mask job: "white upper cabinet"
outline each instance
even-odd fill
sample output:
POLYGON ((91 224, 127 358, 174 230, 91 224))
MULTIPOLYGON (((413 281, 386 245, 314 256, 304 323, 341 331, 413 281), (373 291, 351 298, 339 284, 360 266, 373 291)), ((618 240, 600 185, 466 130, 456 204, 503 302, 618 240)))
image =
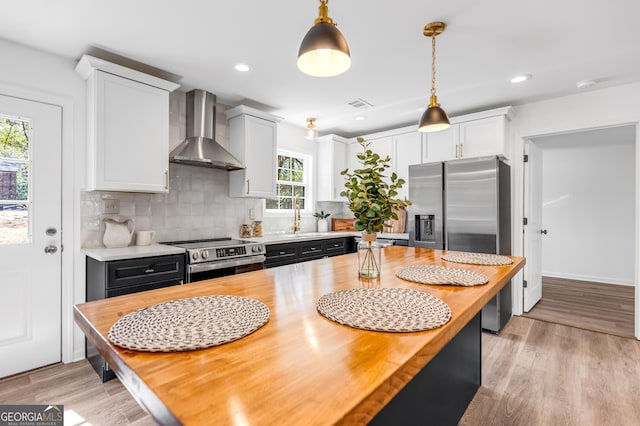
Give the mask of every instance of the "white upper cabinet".
POLYGON ((504 115, 463 122, 459 123, 459 130, 460 158, 474 157, 478 157, 490 155, 496 155, 505 156, 506 119, 504 115))
POLYGON ((168 192, 169 120, 169 92, 175 90, 179 85, 93 57, 84 55, 75 69, 87 82, 87 190, 96 190, 160 193, 168 192))
POLYGON ((392 159, 394 159, 393 164, 393 168, 399 177, 405 180, 404 186, 398 190, 398 198, 403 199, 408 198, 408 189, 409 165, 421 164, 422 140, 422 134, 414 128, 412 132, 398 134, 394 136, 394 142, 392 159))
POLYGON ((423 162, 445 161, 460 158, 467 158, 497 155, 504 158, 508 152, 506 148, 507 124, 511 117, 511 106, 452 118, 450 128, 441 132, 426 133, 426 140, 423 151, 423 162))
POLYGON ((277 124, 282 118, 242 105, 224 112, 229 122, 229 151, 233 155, 247 167, 242 170, 229 171, 229 196, 234 197, 263 198, 274 198, 276 194, 277 124))
POLYGON ((422 163, 446 161, 456 158, 457 154, 459 137, 459 127, 457 124, 453 124, 448 129, 436 132, 429 133, 425 133, 424 140, 423 156, 422 163))
POLYGON ((339 173, 347 167, 347 140, 337 135, 328 135, 320 137, 316 140, 317 146, 317 201, 336 201, 347 202, 346 198, 339 195, 344 189, 345 177, 339 173))
MULTIPOLYGON (((398 198, 405 199, 408 195, 408 169, 409 165, 421 163, 422 155, 422 133, 417 131, 417 126, 409 126, 401 128, 364 136, 362 137, 370 144, 369 148, 380 155, 383 158, 388 155, 391 159, 391 168, 387 173, 389 177, 393 171, 406 182, 404 186, 398 190, 398 198)), ((349 160, 351 169, 361 167, 355 155, 362 151, 361 147, 354 139, 350 146, 349 160)))
POLYGON ((349 172, 353 172, 356 169, 361 168, 361 165, 357 157, 358 154, 362 153, 362 149, 360 145, 354 140, 349 143, 346 148, 347 153, 346 166, 349 170, 349 172))

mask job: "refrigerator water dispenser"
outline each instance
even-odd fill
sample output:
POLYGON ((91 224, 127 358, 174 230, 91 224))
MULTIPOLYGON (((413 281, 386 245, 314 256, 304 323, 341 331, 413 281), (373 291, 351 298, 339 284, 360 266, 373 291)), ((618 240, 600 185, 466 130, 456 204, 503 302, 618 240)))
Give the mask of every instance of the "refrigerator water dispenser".
POLYGON ((415 216, 415 240, 418 241, 435 243, 436 239, 435 234, 435 214, 419 214, 415 216))

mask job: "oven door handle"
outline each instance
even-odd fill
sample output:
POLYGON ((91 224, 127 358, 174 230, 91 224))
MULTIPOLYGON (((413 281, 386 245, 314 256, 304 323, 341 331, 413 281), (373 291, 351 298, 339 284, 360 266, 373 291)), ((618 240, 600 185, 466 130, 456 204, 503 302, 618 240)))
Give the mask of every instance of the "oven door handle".
POLYGON ((191 274, 205 271, 216 270, 220 269, 246 265, 253 264, 264 263, 267 257, 263 255, 259 255, 257 256, 253 256, 245 257, 234 259, 227 259, 208 262, 195 264, 188 267, 191 274))

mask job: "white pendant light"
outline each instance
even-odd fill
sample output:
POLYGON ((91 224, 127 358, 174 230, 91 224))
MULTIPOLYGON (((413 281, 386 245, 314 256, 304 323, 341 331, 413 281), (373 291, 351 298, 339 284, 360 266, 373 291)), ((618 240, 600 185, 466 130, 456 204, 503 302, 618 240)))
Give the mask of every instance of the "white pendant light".
POLYGON ((319 16, 315 19, 314 24, 305 36, 300 46, 297 62, 298 68, 304 73, 316 77, 329 77, 338 75, 343 73, 350 68, 351 62, 349 47, 343 35, 337 28, 335 23, 328 15, 327 0, 320 0, 319 12, 319 16))

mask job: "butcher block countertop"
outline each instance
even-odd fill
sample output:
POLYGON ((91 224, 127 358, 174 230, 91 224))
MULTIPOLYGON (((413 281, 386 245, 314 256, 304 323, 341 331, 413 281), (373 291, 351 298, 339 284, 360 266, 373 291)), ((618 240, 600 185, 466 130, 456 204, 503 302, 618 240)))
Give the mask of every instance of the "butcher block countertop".
POLYGON ((524 266, 525 258, 513 257, 514 263, 508 266, 480 266, 448 263, 441 259, 442 251, 409 247, 394 246, 383 249, 380 281, 357 279, 357 254, 351 254, 247 273, 76 305, 74 311, 76 322, 109 363, 131 394, 162 424, 215 425, 304 425, 365 424, 377 414, 481 309, 524 266), (139 309, 170 300, 205 295, 235 295, 254 298, 266 304, 271 312, 269 321, 260 329, 240 340, 203 350, 172 353, 149 353, 127 350, 110 344, 106 338, 109 328, 122 316, 139 309), (451 308, 452 318, 444 327, 424 332, 398 333, 377 332, 355 329, 332 322, 317 313, 316 302, 323 295, 334 291, 365 286, 411 288, 443 299, 451 308), (416 284, 396 278, 395 270, 410 264, 431 264, 474 270, 490 277, 489 284, 473 287, 433 286, 416 284))

